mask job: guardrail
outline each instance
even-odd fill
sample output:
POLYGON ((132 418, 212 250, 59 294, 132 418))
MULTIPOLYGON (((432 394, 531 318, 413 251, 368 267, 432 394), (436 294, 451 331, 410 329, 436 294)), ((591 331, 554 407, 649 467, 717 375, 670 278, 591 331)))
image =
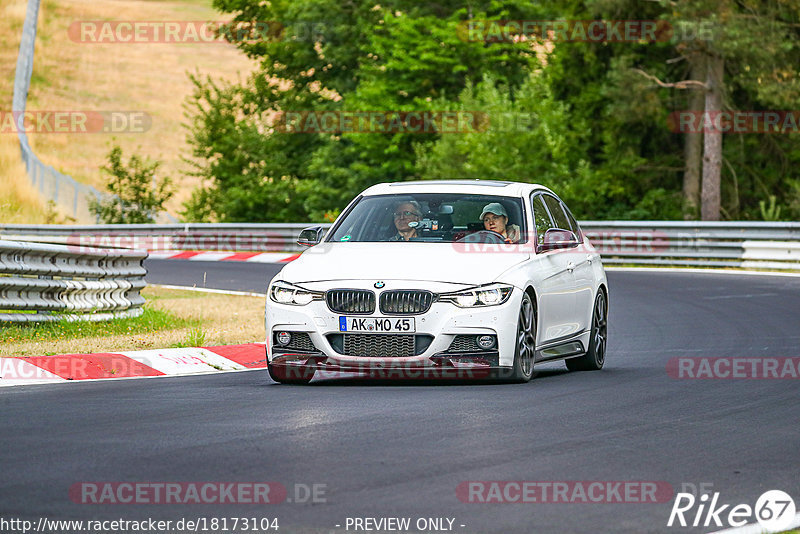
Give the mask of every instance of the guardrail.
MULTIPOLYGON (((586 221, 581 223, 583 230, 601 254, 606 264, 622 264, 776 269, 800 270, 800 222, 708 222, 686 221, 586 221)), ((313 223, 229 224, 192 223, 175 225, 128 225, 60 226, 0 225, 0 238, 33 240, 84 246, 142 248, 152 251, 183 250, 256 251, 302 251, 295 241, 300 231, 313 223)), ((326 230, 330 224, 321 224, 326 230)))
POLYGON ((627 264, 673 266, 718 267, 760 269, 800 270, 800 223, 792 222, 709 222, 687 221, 616 221, 612 222, 588 221, 580 224, 584 231, 601 254, 604 264, 627 264))
POLYGON ((152 252, 174 250, 247 251, 276 252, 302 250, 295 242, 300 231, 313 223, 186 223, 180 224, 85 225, 0 225, 0 238, 26 240, 84 246, 135 248, 144 249, 152 252))
POLYGON ((105 250, 95 248, 0 240, 0 322, 45 322, 63 320, 84 320, 97 321, 118 318, 140 316, 145 301, 139 291, 145 286, 143 261, 149 255, 143 250, 105 250))

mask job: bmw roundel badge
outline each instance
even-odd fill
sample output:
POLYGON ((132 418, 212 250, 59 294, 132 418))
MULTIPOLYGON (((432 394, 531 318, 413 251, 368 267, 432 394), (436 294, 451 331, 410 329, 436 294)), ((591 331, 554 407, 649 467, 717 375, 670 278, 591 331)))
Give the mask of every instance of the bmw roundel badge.
POLYGON ((374 285, 374 286, 376 289, 380 289, 384 287, 385 285, 386 284, 382 281, 377 281, 374 285))

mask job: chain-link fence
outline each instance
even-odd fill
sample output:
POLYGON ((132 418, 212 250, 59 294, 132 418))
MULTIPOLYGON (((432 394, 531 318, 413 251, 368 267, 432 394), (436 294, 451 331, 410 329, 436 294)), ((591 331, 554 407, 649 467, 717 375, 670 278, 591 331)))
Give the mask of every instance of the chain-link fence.
MULTIPOLYGON (((25 163, 30 180, 44 198, 52 201, 66 214, 78 221, 85 222, 95 221, 95 217, 89 212, 89 198, 100 198, 101 194, 97 189, 80 183, 71 177, 61 173, 51 166, 44 164, 34 152, 30 146, 27 135, 23 128, 19 128, 18 133, 22 158, 25 163)), ((16 69, 13 93, 13 111, 16 117, 25 112, 33 67, 35 42, 40 0, 29 0, 22 35, 16 69)))

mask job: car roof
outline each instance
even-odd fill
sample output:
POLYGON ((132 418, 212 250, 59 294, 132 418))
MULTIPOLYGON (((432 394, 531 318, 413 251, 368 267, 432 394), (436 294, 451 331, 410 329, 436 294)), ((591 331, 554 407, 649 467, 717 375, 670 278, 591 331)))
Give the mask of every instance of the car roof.
POLYGON ((523 196, 535 190, 551 191, 540 184, 527 183, 508 181, 482 180, 478 179, 472 180, 460 180, 431 180, 383 183, 374 185, 363 192, 364 196, 395 194, 420 193, 452 193, 457 192, 467 194, 483 194, 503 196, 523 196))

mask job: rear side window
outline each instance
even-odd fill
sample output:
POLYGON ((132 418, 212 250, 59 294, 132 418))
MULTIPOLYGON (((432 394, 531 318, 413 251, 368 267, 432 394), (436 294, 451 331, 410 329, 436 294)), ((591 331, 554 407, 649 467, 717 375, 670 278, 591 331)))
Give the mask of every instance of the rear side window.
POLYGON ((545 232, 549 229, 554 227, 546 208, 541 195, 537 195, 532 198, 533 215, 537 236, 537 244, 539 245, 543 244, 545 232))
POLYGON ((572 230, 581 242, 583 239, 581 230, 577 222, 573 216, 570 211, 562 201, 562 206, 570 224, 572 230))
POLYGON ((573 228, 562 208, 560 203, 556 198, 549 195, 542 195, 549 210, 555 224, 558 229, 571 230, 574 232, 573 228))

